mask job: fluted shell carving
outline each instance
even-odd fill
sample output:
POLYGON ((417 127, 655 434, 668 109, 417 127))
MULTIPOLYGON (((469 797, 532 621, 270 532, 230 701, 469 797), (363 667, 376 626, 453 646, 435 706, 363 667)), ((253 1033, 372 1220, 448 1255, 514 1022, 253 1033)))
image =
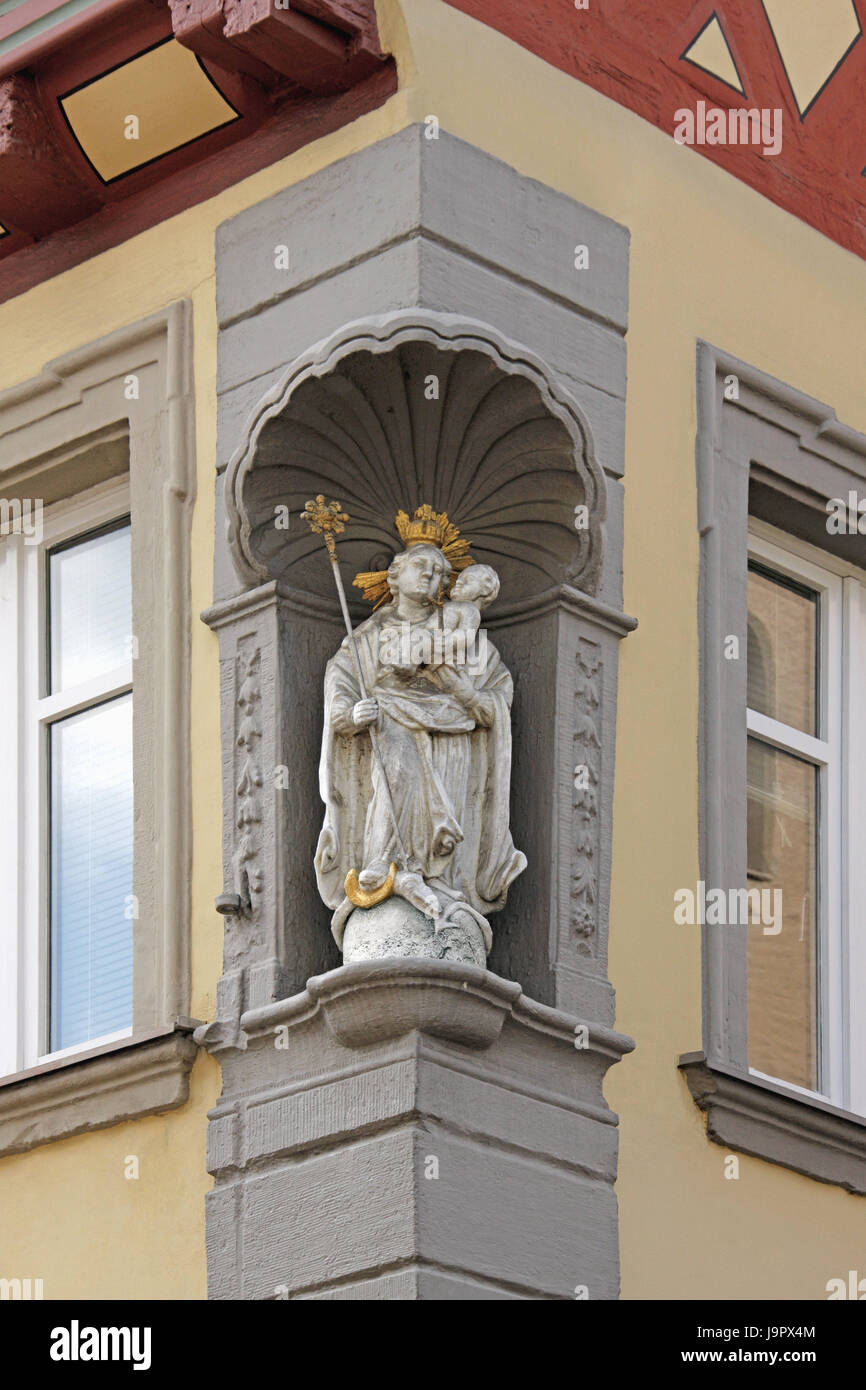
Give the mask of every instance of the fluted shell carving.
POLYGON ((586 424, 574 403, 557 393, 547 372, 532 356, 447 316, 429 316, 422 322, 380 322, 313 350, 262 403, 228 472, 226 492, 230 543, 238 568, 247 580, 275 578, 305 592, 331 593, 319 541, 298 519, 308 497, 320 492, 339 500, 352 519, 338 549, 347 583, 356 572, 384 567, 399 545, 394 526, 394 512, 428 503, 447 514, 471 540, 474 559, 494 565, 512 599, 538 593, 565 581, 592 593, 597 587, 602 554, 605 488, 586 424))

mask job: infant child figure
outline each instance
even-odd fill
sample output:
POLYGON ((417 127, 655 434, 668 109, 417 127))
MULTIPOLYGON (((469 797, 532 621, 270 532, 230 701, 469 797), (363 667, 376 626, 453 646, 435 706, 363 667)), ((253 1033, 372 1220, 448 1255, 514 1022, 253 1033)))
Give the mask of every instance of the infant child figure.
POLYGON ((481 611, 494 601, 499 592, 500 582, 496 571, 488 565, 476 563, 463 570, 455 581, 450 597, 425 625, 435 635, 434 658, 429 664, 435 669, 445 663, 452 665, 471 665, 476 655, 474 647, 481 620, 481 611))
POLYGON ((383 671, 379 686, 392 687, 399 692, 405 683, 429 672, 431 676, 447 668, 465 668, 468 675, 483 670, 487 659, 484 633, 476 642, 482 612, 499 594, 500 582, 496 571, 488 565, 475 563, 462 572, 455 581, 451 594, 426 620, 412 628, 406 623, 385 628, 382 635, 383 671))

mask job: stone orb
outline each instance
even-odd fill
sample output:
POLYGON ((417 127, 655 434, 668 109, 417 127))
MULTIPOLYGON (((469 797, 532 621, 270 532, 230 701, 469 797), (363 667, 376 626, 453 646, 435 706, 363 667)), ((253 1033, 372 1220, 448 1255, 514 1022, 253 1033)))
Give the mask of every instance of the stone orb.
POLYGON ((480 926, 470 914, 457 910, 439 932, 435 931, 433 922, 403 898, 394 896, 369 909, 356 908, 347 921, 343 941, 343 960, 345 964, 361 961, 416 958, 447 960, 486 967, 486 951, 480 926))

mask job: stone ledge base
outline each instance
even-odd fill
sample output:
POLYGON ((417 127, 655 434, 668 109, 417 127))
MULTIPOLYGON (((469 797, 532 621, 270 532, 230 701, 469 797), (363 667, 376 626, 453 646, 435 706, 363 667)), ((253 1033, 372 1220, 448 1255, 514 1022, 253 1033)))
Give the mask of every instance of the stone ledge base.
POLYGON ((386 961, 351 965, 310 980, 304 993, 242 1016, 244 1046, 219 1048, 225 1089, 209 1125, 209 1168, 217 1180, 208 1200, 209 1297, 219 1299, 573 1299, 582 1287, 593 1300, 618 1296, 617 1212, 613 1189, 617 1152, 616 1118, 603 1099, 602 1084, 607 1067, 632 1047, 631 1040, 527 999, 516 985, 475 966, 426 961, 386 961))

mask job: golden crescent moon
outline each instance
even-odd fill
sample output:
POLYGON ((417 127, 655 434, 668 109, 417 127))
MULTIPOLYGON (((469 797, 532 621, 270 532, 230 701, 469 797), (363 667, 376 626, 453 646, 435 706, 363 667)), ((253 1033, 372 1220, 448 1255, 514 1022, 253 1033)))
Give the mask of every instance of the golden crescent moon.
POLYGON ((347 873, 344 885, 346 896, 354 906, 365 908, 371 907, 385 900, 392 895, 397 871, 397 865, 391 861, 386 879, 378 888, 370 890, 364 890, 360 888, 357 871, 353 868, 347 873))

